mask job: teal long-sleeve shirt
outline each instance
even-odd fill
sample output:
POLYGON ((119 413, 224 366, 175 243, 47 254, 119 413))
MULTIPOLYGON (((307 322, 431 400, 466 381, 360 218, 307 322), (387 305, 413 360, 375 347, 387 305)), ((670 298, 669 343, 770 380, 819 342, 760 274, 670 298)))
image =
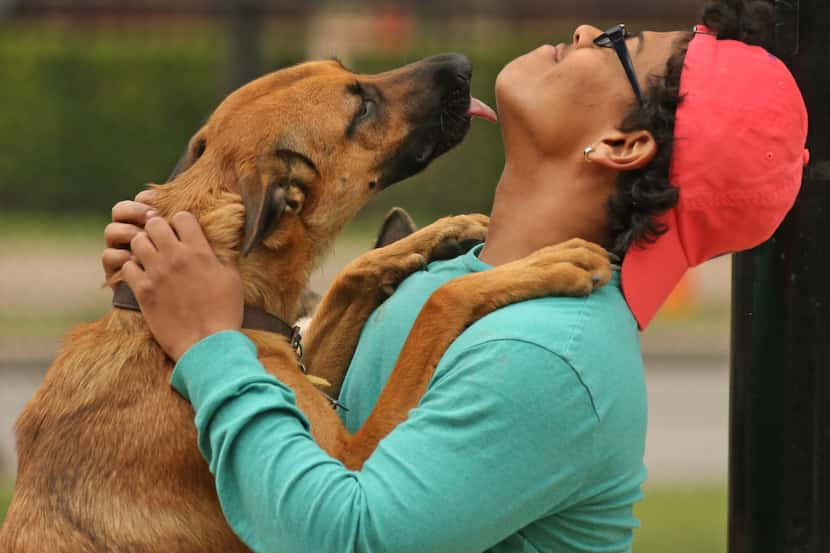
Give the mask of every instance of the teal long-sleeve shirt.
MULTIPOLYGON (((256 552, 530 553, 629 552, 635 520, 631 507, 641 496, 646 419, 645 392, 637 326, 622 297, 616 272, 610 284, 587 298, 541 298, 502 308, 472 325, 447 349, 419 406, 379 446, 360 471, 349 471, 319 448, 308 433, 308 421, 296 407, 292 391, 264 371, 256 357, 255 346, 239 332, 224 332, 208 337, 191 348, 177 364, 171 382, 195 407, 199 446, 214 475, 223 511, 234 531, 256 552)), ((478 248, 456 259, 435 263, 405 280, 396 293, 373 313, 364 329, 340 397, 350 410, 343 419, 354 432, 370 413, 421 306, 435 289, 454 277, 490 268, 477 258, 478 248)))

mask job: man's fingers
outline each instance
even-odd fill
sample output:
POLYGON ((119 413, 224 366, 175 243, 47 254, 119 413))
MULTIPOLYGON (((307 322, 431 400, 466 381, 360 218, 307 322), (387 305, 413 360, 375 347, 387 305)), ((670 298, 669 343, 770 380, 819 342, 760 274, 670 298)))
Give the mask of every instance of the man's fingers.
POLYGON ((195 216, 188 212, 183 212, 175 213, 171 220, 171 223, 182 243, 186 243, 195 248, 210 248, 199 223, 195 216))
POLYGON ((101 260, 105 273, 107 279, 120 269, 131 257, 131 251, 122 249, 107 248, 103 252, 101 260))
POLYGON ((105 242, 107 248, 128 248, 131 241, 134 237, 142 231, 141 227, 132 224, 124 223, 111 223, 106 226, 104 234, 105 242))
POLYGON ((158 251, 149 238, 146 233, 142 232, 137 235, 131 240, 130 247, 137 262, 146 268, 156 260, 158 256, 158 251))
POLYGON ((179 241, 170 225, 165 220, 160 217, 154 217, 148 221, 144 228, 146 232, 159 252, 168 252, 178 245, 179 241))
POLYGON ((132 224, 142 227, 154 213, 152 206, 142 203, 134 201, 125 200, 117 203, 112 210, 112 220, 115 222, 132 224))
POLYGON ((146 274, 137 263, 129 259, 122 267, 122 274, 125 280, 134 293, 140 295, 146 288, 146 274))
POLYGON ((154 190, 147 189, 140 192, 136 195, 135 200, 137 202, 148 204, 146 203, 152 203, 152 201, 155 197, 156 193, 154 190))

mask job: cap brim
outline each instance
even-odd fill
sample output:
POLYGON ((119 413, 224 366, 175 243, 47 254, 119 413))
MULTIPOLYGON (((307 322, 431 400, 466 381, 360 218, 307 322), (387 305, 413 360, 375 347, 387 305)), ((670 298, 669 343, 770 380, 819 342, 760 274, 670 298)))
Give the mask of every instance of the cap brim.
POLYGON ((668 230, 654 242, 633 245, 628 250, 623 261, 621 273, 621 284, 625 299, 641 330, 645 329, 688 269, 689 265, 681 245, 675 210, 671 209, 667 214, 660 218, 660 222, 666 225, 668 230))

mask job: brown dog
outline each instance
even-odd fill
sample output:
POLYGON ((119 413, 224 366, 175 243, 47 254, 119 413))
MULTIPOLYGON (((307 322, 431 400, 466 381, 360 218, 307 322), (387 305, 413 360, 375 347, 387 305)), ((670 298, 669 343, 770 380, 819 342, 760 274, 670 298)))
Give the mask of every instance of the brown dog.
MULTIPOLYGON (((441 56, 376 76, 354 75, 336 62, 308 63, 263 77, 229 96, 195 135, 171 182, 157 187, 156 206, 165 217, 183 208, 196 213, 214 250, 221 260, 239 263, 246 301, 290 321, 295 319, 309 272, 336 232, 377 191, 424 168, 433 159, 460 141, 468 127, 470 64, 461 56, 441 56)), ((73 328, 43 383, 22 414, 17 425, 19 468, 15 494, 0 535, 0 551, 7 553, 117 551, 233 552, 247 550, 224 522, 208 468, 197 450, 191 407, 168 386, 171 364, 153 339, 139 313, 114 309, 99 321, 73 328)), ((480 216, 446 218, 389 246, 369 252, 348 266, 322 301, 306 342, 308 366, 338 389, 366 316, 399 281, 424 264, 440 244, 484 237, 487 219, 480 216)), ((264 367, 292 388, 320 446, 350 467, 359 468, 378 442, 416 405, 435 365, 419 368, 409 359, 412 382, 391 382, 380 399, 378 412, 355 437, 347 433, 326 399, 299 370, 294 351, 283 336, 265 332, 245 331, 256 343, 264 367)), ((531 293, 588 293, 595 285, 590 276, 602 271, 602 255, 579 246, 545 253, 544 262, 561 261, 544 279, 528 264, 531 293)), ((505 275, 496 274, 489 287, 504 286, 505 275)), ((466 324, 453 316, 450 335, 466 324)))

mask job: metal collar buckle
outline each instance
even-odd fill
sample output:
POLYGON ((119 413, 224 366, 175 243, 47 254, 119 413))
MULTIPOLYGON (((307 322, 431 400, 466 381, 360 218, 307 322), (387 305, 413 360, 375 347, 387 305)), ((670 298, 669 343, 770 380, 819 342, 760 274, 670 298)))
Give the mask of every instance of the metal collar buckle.
MULTIPOLYGON (((308 370, 304 363, 304 354, 301 331, 299 326, 294 326, 292 329, 292 333, 290 339, 290 347, 294 350, 297 360, 298 366, 303 374, 308 375, 308 370)), ((334 409, 340 408, 345 411, 350 411, 343 404, 323 391, 319 390, 330 403, 334 409)))
POLYGON ((303 374, 308 374, 307 368, 304 364, 304 353, 302 343, 302 337, 299 325, 292 328, 292 334, 290 338, 290 346, 294 351, 297 358, 298 366, 303 374))

